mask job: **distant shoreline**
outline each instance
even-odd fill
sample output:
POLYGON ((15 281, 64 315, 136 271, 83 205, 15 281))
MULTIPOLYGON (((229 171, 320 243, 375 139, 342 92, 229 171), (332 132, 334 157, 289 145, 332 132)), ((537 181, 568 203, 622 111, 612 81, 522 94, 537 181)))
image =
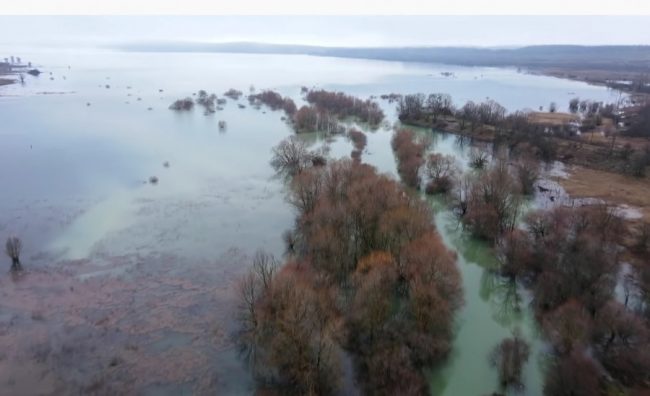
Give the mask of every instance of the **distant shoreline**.
POLYGON ((157 43, 139 43, 121 46, 117 48, 125 51, 144 52, 169 52, 300 55, 417 63, 450 65, 472 67, 518 68, 526 72, 585 82, 609 87, 621 91, 632 93, 650 94, 650 83, 648 76, 650 69, 650 46, 589 46, 567 45, 542 45, 514 48, 435 47, 327 47, 254 43, 247 42, 235 43, 159 42, 157 43), (620 83, 626 80, 629 84, 620 83))

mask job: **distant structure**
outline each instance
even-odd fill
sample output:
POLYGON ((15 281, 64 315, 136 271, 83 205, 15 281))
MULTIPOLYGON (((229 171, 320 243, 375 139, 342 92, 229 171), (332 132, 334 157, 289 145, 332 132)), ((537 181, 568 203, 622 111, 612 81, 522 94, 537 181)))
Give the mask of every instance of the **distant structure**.
POLYGON ((14 64, 15 64, 15 60, 14 56, 11 56, 10 58, 11 62, 9 63, 14 64))
POLYGON ((21 64, 21 58, 19 57, 15 58, 17 59, 17 64, 21 64))

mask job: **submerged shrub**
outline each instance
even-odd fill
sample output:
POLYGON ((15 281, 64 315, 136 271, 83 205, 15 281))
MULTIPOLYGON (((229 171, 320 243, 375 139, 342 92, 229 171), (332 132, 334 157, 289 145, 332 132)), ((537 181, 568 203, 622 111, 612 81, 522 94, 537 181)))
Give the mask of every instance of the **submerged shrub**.
POLYGON ((514 386, 519 387, 523 386, 521 380, 522 370, 529 357, 530 351, 530 346, 520 335, 516 330, 512 337, 505 339, 496 346, 491 354, 490 358, 492 365, 496 367, 499 374, 499 381, 502 387, 514 386))
POLYGON ((194 102, 192 98, 188 97, 184 99, 181 99, 177 100, 169 107, 171 110, 184 111, 190 110, 194 107, 194 102))

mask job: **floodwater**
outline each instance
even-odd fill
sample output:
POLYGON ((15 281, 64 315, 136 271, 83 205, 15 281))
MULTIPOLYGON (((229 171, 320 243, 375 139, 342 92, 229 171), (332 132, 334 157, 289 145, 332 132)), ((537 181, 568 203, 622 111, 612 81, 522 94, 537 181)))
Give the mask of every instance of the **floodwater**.
MULTIPOLYGON (((26 76, 26 84, 0 87, 0 186, 0 239, 15 234, 24 240, 23 262, 28 271, 17 277, 0 271, 0 388, 11 394, 113 393, 128 394, 251 394, 255 388, 231 341, 235 309, 234 282, 247 268, 250 257, 258 248, 282 256, 281 233, 292 226, 294 214, 285 200, 285 186, 269 165, 272 147, 293 132, 276 111, 241 107, 230 98, 222 111, 206 116, 199 107, 185 114, 168 110, 169 103, 203 89, 219 96, 228 89, 275 89, 301 103, 300 86, 340 90, 362 97, 387 93, 447 92, 460 104, 467 100, 495 99, 510 110, 547 106, 554 101, 563 109, 572 97, 614 102, 618 93, 578 82, 518 73, 514 70, 282 55, 131 53, 74 49, 34 49, 14 54, 32 62, 44 72, 38 77, 26 76), (227 121, 227 129, 219 132, 218 121, 227 121), (157 184, 147 183, 151 175, 160 179, 157 184)), ((466 303, 459 314, 453 352, 447 363, 431 372, 432 391, 440 395, 483 394, 498 390, 496 375, 486 357, 494 345, 518 327, 532 344, 534 352, 525 372, 526 388, 519 393, 537 395, 541 393, 542 346, 526 303, 526 294, 490 275, 494 259, 491 249, 463 234, 448 211, 440 203, 432 202, 438 209, 435 221, 450 249, 458 250, 466 303)), ((390 146, 391 126, 396 120, 394 105, 381 101, 388 117, 388 127, 369 132, 362 160, 395 177, 395 163, 390 146)), ((455 155, 463 164, 468 151, 454 135, 433 134, 432 150, 455 155)), ((316 147, 329 145, 331 158, 348 156, 353 147, 343 136, 328 140, 315 133, 302 136, 316 147)))

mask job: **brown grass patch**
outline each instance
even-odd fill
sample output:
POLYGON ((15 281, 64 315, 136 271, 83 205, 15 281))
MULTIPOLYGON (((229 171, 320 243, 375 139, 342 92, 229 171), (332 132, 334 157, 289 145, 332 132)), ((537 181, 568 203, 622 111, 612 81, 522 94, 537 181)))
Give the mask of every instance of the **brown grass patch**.
POLYGON ((591 197, 601 199, 613 204, 620 205, 626 205, 638 208, 641 212, 645 221, 650 221, 650 182, 647 177, 639 179, 620 174, 576 166, 569 169, 570 177, 566 179, 559 179, 558 181, 570 196, 577 198, 591 197))
POLYGON ((529 120, 531 123, 545 125, 559 126, 567 124, 574 121, 579 121, 579 117, 576 115, 568 113, 554 112, 556 113, 544 112, 533 112, 529 114, 529 120))

